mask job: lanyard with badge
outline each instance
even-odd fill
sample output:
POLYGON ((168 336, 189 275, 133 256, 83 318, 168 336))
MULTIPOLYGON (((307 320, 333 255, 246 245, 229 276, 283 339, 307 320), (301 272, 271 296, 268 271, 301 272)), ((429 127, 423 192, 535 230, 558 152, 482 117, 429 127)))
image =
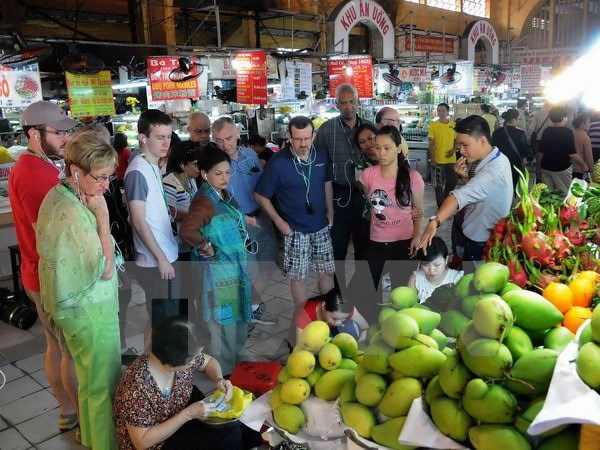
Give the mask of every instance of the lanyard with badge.
POLYGON ((304 183, 306 190, 305 197, 306 201, 305 205, 307 214, 312 215, 314 214, 314 207, 310 199, 310 189, 312 169, 313 164, 316 158, 316 151, 314 152, 310 149, 308 160, 305 162, 295 153, 293 149, 290 149, 294 155, 293 162, 295 168, 297 172, 301 177, 304 183), (308 166, 308 175, 305 174, 304 167, 308 166))
MULTIPOLYGON (((351 151, 351 156, 352 158, 356 157, 356 149, 354 144, 350 138, 349 139, 346 129, 351 127, 344 127, 341 117, 338 117, 339 123, 349 148, 351 151)), ((351 161, 354 166, 355 180, 358 180, 364 168, 362 165, 360 156, 358 156, 356 161, 353 160, 351 161)), ((361 125, 360 124, 357 116, 357 126, 361 125)))
POLYGON ((500 157, 501 153, 500 150, 497 150, 497 152, 484 166, 476 168, 478 169, 477 172, 481 171, 482 168, 486 166, 499 157, 500 157))

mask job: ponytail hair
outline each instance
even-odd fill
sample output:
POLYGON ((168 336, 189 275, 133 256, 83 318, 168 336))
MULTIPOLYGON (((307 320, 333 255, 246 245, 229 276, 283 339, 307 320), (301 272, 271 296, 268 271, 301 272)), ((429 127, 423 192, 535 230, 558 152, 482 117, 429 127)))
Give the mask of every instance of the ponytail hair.
MULTIPOLYGON (((408 163, 402 151, 398 151, 398 167, 396 180, 395 195, 398 206, 403 207, 407 207, 411 205, 412 197, 409 169, 408 163)), ((385 126, 377 131, 377 136, 388 135, 398 148, 401 144, 401 135, 398 129, 393 126, 385 126)))

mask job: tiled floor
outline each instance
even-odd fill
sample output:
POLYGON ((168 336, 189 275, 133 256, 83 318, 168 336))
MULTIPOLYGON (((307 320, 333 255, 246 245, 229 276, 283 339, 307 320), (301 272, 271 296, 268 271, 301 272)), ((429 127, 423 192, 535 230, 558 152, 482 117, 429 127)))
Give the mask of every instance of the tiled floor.
MULTIPOLYGON (((60 450, 86 448, 75 444, 74 431, 58 435, 57 422, 59 412, 43 368, 45 343, 41 326, 37 323, 27 331, 21 331, 0 321, 0 372, 0 431, 0 450, 23 449, 31 448, 60 450)), ((287 355, 287 348, 284 342, 289 330, 294 306, 290 294, 289 283, 276 271, 264 293, 263 298, 270 312, 279 317, 279 324, 272 326, 258 326, 259 334, 248 341, 242 356, 244 360, 277 360, 284 362, 287 355)), ((143 331, 147 318, 143 295, 137 287, 127 313, 127 344, 140 350, 143 348, 143 331)), ((425 201, 425 217, 432 215, 436 210, 432 188, 427 186, 425 201)), ((446 222, 442 227, 439 233, 449 244, 450 222, 446 222)), ((317 293, 316 279, 312 275, 308 281, 309 295, 317 293)), ((351 253, 347 262, 347 272, 352 274, 354 263, 351 253)), ((208 385, 200 375, 197 380, 200 389, 208 385)))

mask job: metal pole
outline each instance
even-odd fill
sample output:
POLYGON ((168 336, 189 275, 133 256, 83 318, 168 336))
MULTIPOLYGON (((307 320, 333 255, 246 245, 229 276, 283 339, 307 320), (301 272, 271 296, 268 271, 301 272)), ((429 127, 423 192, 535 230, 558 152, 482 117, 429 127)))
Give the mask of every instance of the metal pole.
POLYGON ((442 48, 443 52, 442 57, 442 63, 446 62, 445 61, 445 16, 442 16, 441 20, 442 22, 442 48))
POLYGON ((221 35, 220 22, 220 17, 219 8, 216 0, 213 0, 215 15, 216 20, 217 36, 217 47, 220 48, 222 47, 221 35))
POLYGON ((411 64, 413 63, 414 59, 415 44, 414 39, 414 31, 413 12, 411 11, 409 12, 410 18, 410 35, 411 55, 411 64))

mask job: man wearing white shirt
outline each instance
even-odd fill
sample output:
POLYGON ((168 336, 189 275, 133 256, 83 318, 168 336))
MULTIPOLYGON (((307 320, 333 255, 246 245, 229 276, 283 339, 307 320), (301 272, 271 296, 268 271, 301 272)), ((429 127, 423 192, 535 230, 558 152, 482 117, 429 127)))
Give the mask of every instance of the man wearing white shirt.
POLYGON ((468 172, 468 164, 478 163, 474 176, 464 185, 452 191, 444 201, 423 232, 418 248, 425 249, 431 242, 442 222, 448 219, 458 210, 466 208, 462 230, 467 240, 463 258, 464 261, 481 261, 485 242, 489 236, 489 231, 503 217, 507 216, 510 210, 513 193, 510 163, 507 157, 491 145, 490 130, 487 121, 480 116, 474 115, 461 120, 455 127, 457 135, 456 140, 459 145, 462 157, 457 160, 454 170, 461 176, 466 177, 468 172))

